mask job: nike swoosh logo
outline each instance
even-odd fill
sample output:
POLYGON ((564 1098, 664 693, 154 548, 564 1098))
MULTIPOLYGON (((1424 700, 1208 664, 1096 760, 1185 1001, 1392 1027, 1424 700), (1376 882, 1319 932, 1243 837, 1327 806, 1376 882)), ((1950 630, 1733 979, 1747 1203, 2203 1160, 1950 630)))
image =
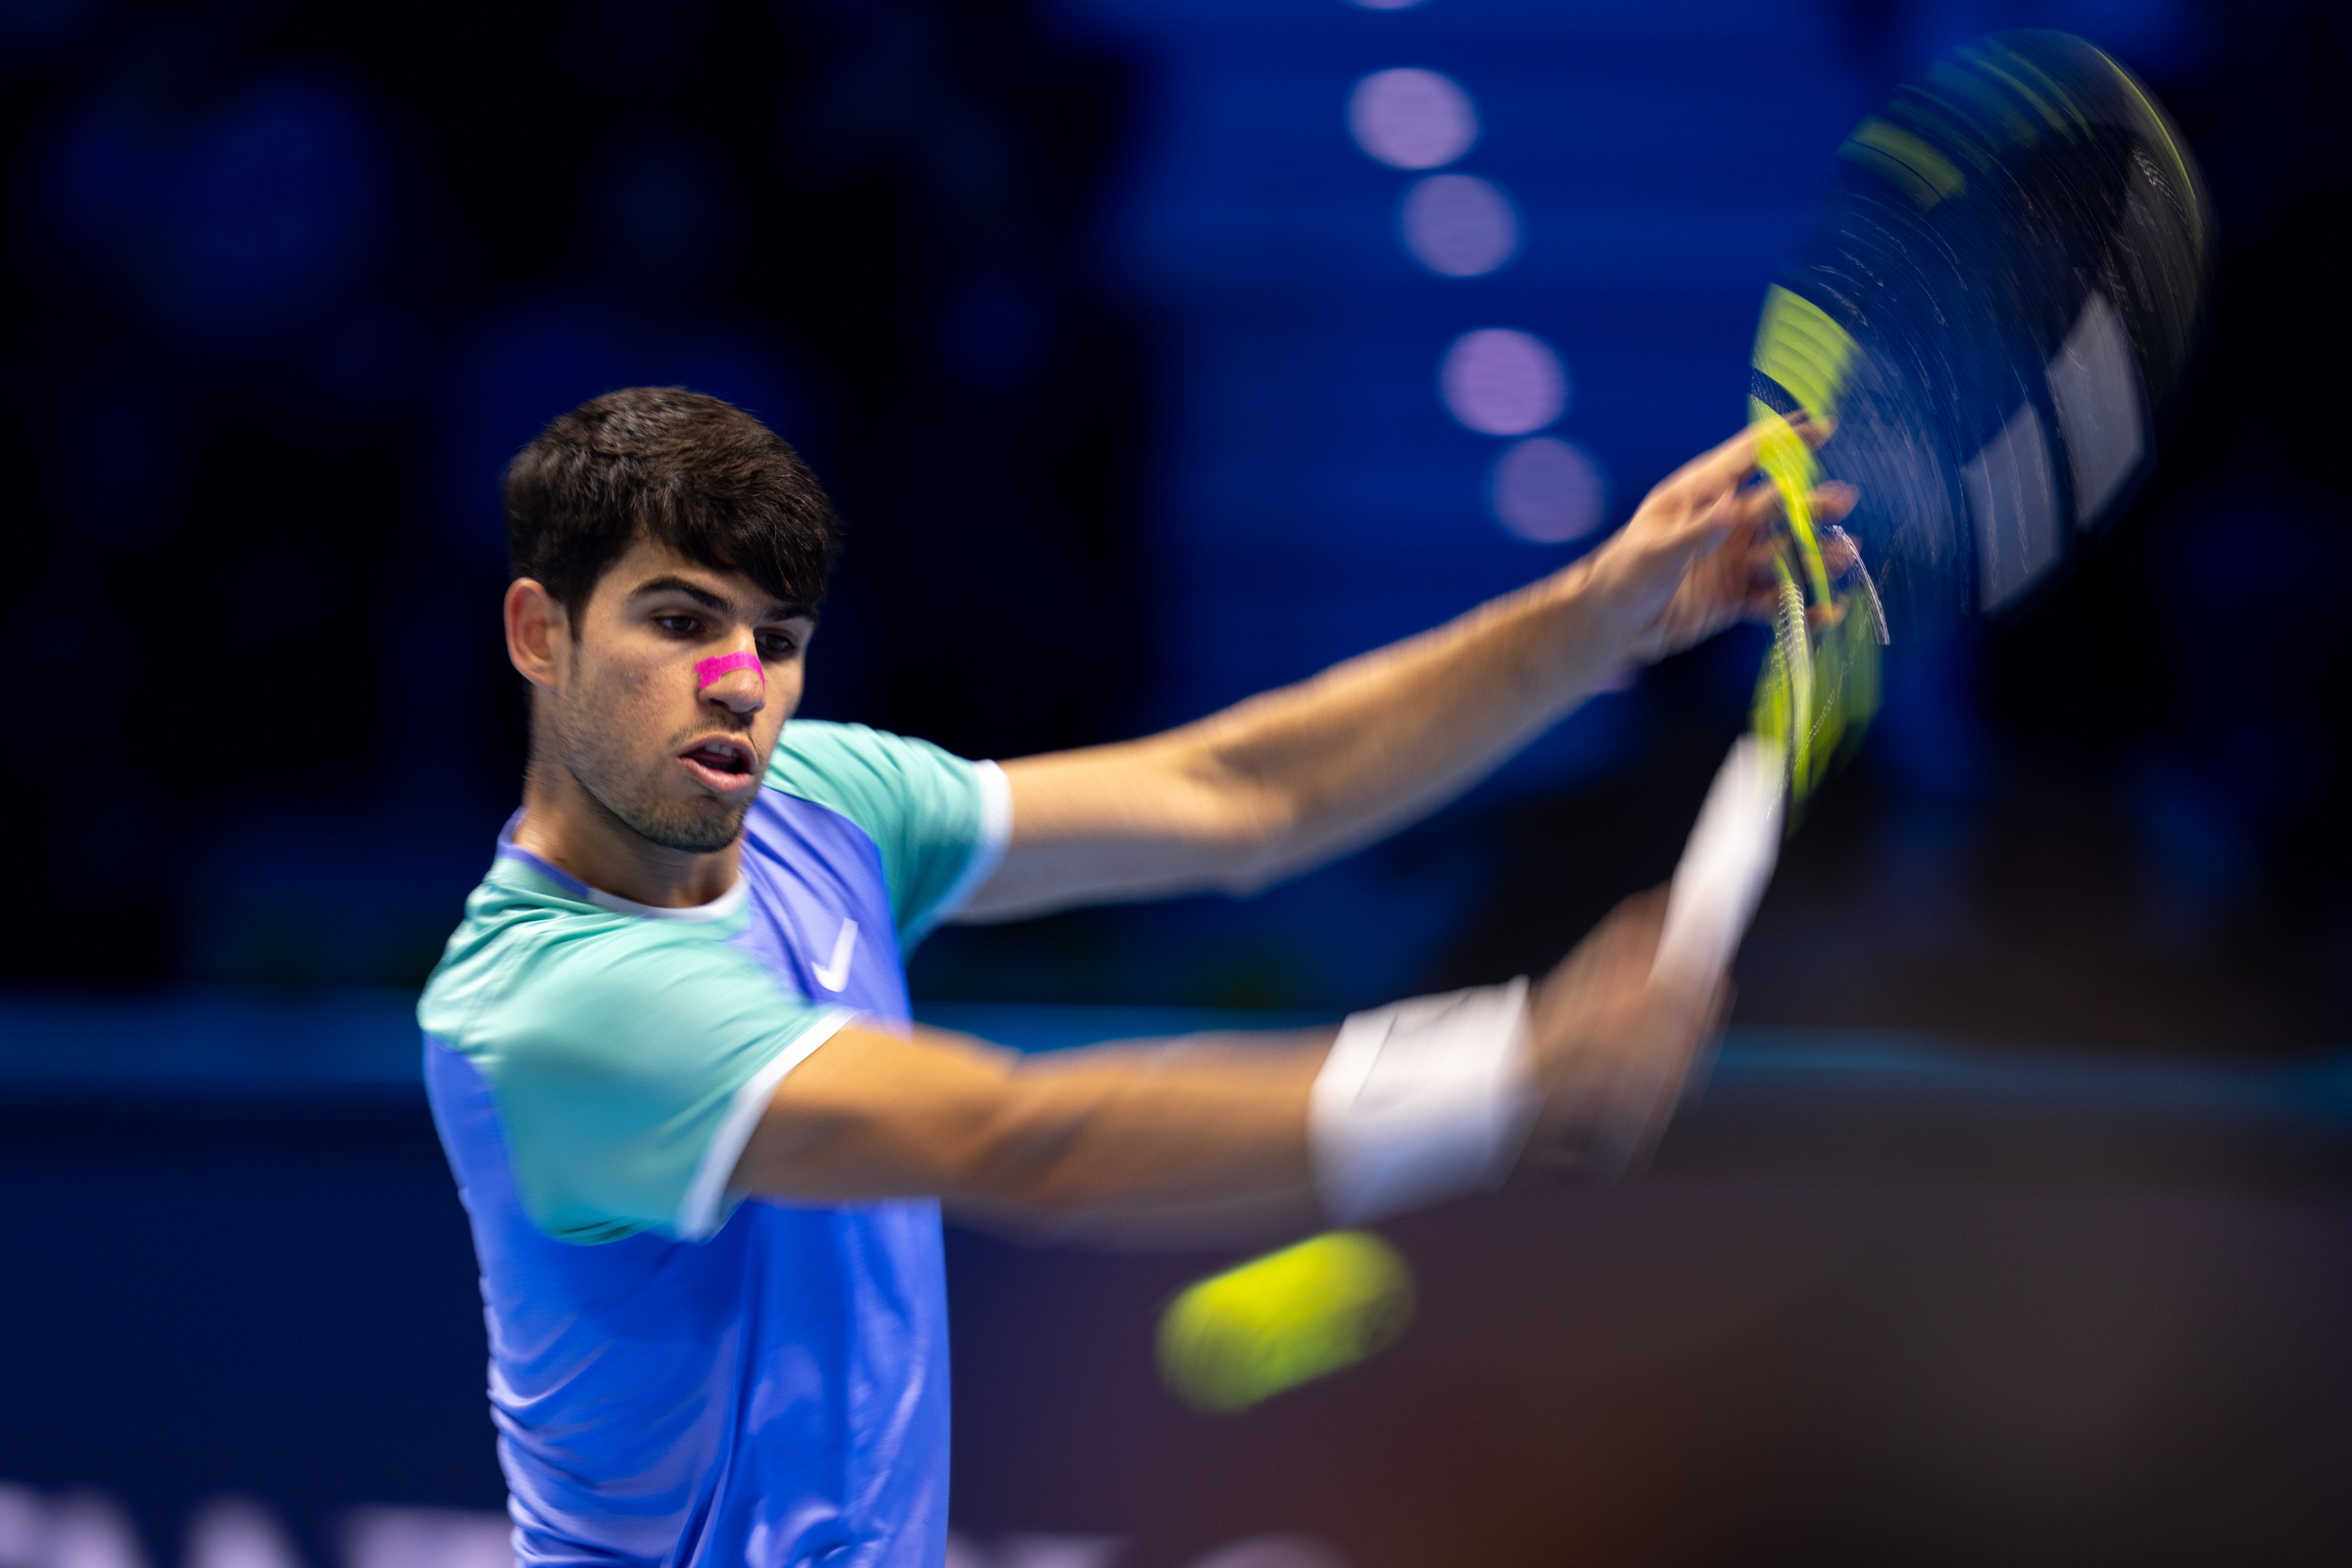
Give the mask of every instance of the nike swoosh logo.
POLYGON ((828 962, 811 970, 815 978, 826 990, 839 993, 846 984, 858 927, 855 919, 845 918, 828 962))

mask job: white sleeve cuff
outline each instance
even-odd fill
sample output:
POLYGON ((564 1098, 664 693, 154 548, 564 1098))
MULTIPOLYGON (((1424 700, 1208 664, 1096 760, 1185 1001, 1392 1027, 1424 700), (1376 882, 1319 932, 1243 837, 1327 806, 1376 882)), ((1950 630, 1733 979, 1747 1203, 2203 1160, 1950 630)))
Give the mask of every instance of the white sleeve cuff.
POLYGON ((986 760, 973 764, 980 793, 980 819, 977 840, 966 865, 927 917, 925 928, 951 919, 1000 866, 1009 843, 1012 820, 1012 802, 1008 779, 996 761, 986 760))
POLYGON ((781 1080, 857 1015, 851 1008, 833 1008, 823 1014, 786 1045, 735 1093, 715 1133, 696 1166, 677 1215, 675 1231, 682 1240, 701 1241, 715 1233, 728 1213, 725 1185, 781 1080))
POLYGON ((1499 1184, 1516 1160, 1537 1109, 1529 1058, 1526 978, 1502 985, 1404 1001, 1348 1017, 1310 1092, 1309 1142, 1316 1182, 1327 1215, 1338 1225, 1358 1224, 1499 1184))

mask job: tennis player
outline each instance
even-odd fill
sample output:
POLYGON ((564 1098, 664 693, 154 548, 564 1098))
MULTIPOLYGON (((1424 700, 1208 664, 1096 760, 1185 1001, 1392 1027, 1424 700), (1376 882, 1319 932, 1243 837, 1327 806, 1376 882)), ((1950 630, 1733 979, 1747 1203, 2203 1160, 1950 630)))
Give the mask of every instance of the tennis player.
POLYGON ((1542 979, 1398 1003, 1312 1032, 1109 1045, 1035 1058, 910 1023, 903 956, 943 919, 1006 919, 1088 903, 1263 887, 1372 840, 1458 794, 1630 662, 1652 660, 1770 605, 1765 494, 1743 436, 1697 460, 1653 491, 1627 526, 1584 561, 1444 626, 1160 736, 996 765, 851 724, 791 722, 836 538, 828 498, 785 441, 726 403, 670 388, 611 393, 556 419, 509 467, 509 656, 530 686, 532 744, 523 799, 420 1002, 430 1099, 474 1229, 491 1338, 490 1388, 520 1564, 939 1564, 947 1526, 949 1398, 940 1205, 1003 1223, 1071 1233, 1356 1223, 1492 1186, 1527 1157, 1616 1173, 1653 1138, 1720 1006, 1719 987, 1651 984, 1662 899, 1630 901, 1542 979))

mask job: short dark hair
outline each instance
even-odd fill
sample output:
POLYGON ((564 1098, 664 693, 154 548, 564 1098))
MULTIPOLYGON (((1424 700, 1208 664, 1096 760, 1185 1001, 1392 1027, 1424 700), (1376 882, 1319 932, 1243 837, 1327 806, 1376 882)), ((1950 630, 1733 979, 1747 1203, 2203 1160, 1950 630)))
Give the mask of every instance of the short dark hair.
POLYGON ((822 598, 838 544, 838 522, 831 503, 814 475, 790 445, 751 415, 715 398, 674 387, 640 387, 606 393, 557 417, 508 465, 503 481, 513 573, 538 580, 575 619, 612 564, 639 539, 651 540, 706 566, 745 576, 780 600, 812 608, 822 598))

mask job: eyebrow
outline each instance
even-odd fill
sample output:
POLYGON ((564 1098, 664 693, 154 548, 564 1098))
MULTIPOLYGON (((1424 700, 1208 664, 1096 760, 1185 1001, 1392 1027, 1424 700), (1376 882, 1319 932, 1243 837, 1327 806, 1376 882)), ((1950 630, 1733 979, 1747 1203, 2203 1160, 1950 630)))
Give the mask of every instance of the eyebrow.
MULTIPOLYGON (((734 608, 728 600, 687 579, 670 573, 647 580, 636 587, 629 597, 635 599, 665 592, 677 593, 713 612, 731 612, 734 608)), ((815 613, 812 608, 797 600, 769 601, 765 613, 755 618, 769 621, 802 618, 814 620, 815 613)))

